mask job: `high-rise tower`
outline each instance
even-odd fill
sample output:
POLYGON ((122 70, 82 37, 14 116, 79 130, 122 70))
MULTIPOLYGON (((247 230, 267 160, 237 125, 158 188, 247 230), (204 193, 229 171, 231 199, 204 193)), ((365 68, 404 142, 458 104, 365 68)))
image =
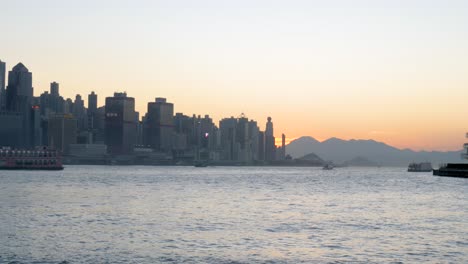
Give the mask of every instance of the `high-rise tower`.
POLYGON ((18 135, 19 138, 17 147, 30 148, 35 146, 35 132, 38 124, 37 119, 37 109, 32 109, 33 94, 32 79, 32 74, 22 63, 18 63, 9 73, 8 78, 8 85, 6 89, 5 106, 6 111, 20 115, 22 120, 22 128, 18 135))
POLYGON ((9 73, 8 78, 8 85, 6 91, 6 108, 8 111, 19 112, 23 112, 27 109, 30 109, 33 96, 32 78, 32 74, 22 63, 18 63, 9 73))
POLYGON ((97 103, 97 96, 94 91, 89 94, 88 97, 88 109, 87 113, 88 123, 88 129, 90 129, 92 130, 96 128, 96 123, 97 103))
POLYGON ((59 95, 59 83, 55 82, 52 82, 50 85, 50 94, 55 97, 58 97, 59 95))
POLYGON ((168 151, 172 150, 172 141, 174 130, 174 105, 170 103, 164 98, 156 98, 154 102, 148 102, 148 109, 145 122, 145 133, 144 131, 145 144, 150 146, 155 149, 159 151, 168 151))
POLYGON ((268 117, 266 125, 265 134, 265 160, 268 161, 272 161, 276 159, 276 149, 274 133, 272 119, 271 117, 268 117))
POLYGON ((127 97, 127 93, 114 93, 114 97, 107 97, 105 105, 105 142, 108 148, 108 152, 112 154, 129 154, 133 152, 133 149, 136 142, 136 137, 137 129, 135 117, 135 100, 131 97, 127 97))
POLYGON ((90 93, 88 96, 88 112, 91 113, 95 113, 97 110, 97 96, 94 91, 90 93))
POLYGON ((6 72, 6 64, 0 60, 0 110, 2 110, 5 106, 5 90, 6 72))

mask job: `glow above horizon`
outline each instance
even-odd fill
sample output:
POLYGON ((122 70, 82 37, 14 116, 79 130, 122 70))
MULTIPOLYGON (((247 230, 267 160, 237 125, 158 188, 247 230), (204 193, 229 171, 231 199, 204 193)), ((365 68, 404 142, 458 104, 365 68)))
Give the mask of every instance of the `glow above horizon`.
POLYGON ((175 111, 187 114, 209 114, 217 121, 223 117, 238 116, 242 113, 258 122, 263 131, 267 116, 272 116, 277 138, 284 132, 289 139, 307 135, 322 140, 332 137, 347 139, 374 139, 401 148, 436 150, 460 150, 466 130, 468 85, 468 1, 325 1, 205 1, 28 1, 21 0, 2 3, 3 14, 0 18, 4 38, 0 42, 0 60, 6 61, 8 71, 18 62, 23 62, 33 73, 35 96, 49 89, 49 82, 60 82, 60 94, 72 98, 79 92, 86 101, 88 92, 96 91, 100 105, 116 91, 125 91, 136 99, 137 111, 146 113, 146 103, 157 97, 165 97, 175 105, 175 111))

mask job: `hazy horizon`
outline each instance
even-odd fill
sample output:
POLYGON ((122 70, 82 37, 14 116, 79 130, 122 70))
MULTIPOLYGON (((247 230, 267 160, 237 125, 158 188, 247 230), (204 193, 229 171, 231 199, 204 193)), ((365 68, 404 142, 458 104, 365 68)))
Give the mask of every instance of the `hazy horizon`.
POLYGON ((146 104, 156 97, 164 97, 175 104, 175 111, 189 115, 208 114, 216 120, 245 113, 248 118, 256 120, 263 131, 268 115, 273 118, 276 138, 283 133, 290 139, 311 136, 321 141, 334 137, 345 139, 373 139, 401 149, 451 151, 460 150, 465 141, 468 89, 468 1, 344 1, 245 1, 217 1, 213 0, 189 1, 33 1, 22 0, 2 2, 3 14, 0 18, 4 37, 0 44, 0 60, 7 62, 7 72, 20 61, 32 72, 35 97, 48 89, 52 81, 60 82, 60 94, 73 99, 79 93, 87 103, 87 95, 92 91, 97 92, 99 105, 116 91, 125 91, 136 100, 136 110, 142 114, 146 112, 146 104))

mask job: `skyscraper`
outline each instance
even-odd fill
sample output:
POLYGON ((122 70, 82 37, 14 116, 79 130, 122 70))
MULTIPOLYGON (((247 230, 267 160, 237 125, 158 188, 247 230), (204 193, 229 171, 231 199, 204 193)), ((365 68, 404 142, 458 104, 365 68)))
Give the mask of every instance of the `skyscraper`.
POLYGON ((258 160, 260 161, 264 161, 265 159, 265 132, 261 131, 259 131, 258 136, 258 160))
POLYGON ((135 117, 135 100, 131 97, 127 97, 127 93, 114 93, 114 97, 107 97, 105 105, 105 142, 108 148, 108 152, 115 155, 128 154, 132 153, 135 144, 137 129, 135 117))
POLYGON ((88 108, 87 112, 88 124, 88 128, 91 129, 95 129, 96 127, 95 122, 96 117, 95 117, 97 110, 97 96, 94 91, 89 94, 88 97, 88 108))
POLYGON ((5 109, 9 112, 14 112, 19 113, 22 117, 22 128, 18 135, 20 144, 15 147, 30 148, 34 146, 34 129, 32 119, 32 105, 33 97, 32 74, 22 63, 18 63, 9 73, 8 78, 8 85, 6 91, 6 105, 5 109))
POLYGON ((265 132, 265 160, 268 161, 272 161, 276 159, 276 149, 274 133, 272 119, 271 117, 268 117, 267 120, 265 132))
POLYGON ((250 159, 255 161, 259 160, 259 155, 258 157, 259 149, 259 128, 256 121, 250 119, 249 124, 249 133, 250 153, 250 159))
POLYGON ((78 125, 78 129, 79 131, 83 131, 86 130, 87 126, 87 122, 86 111, 84 106, 84 102, 82 99, 81 95, 77 94, 75 98, 75 100, 73 104, 73 114, 76 119, 77 119, 78 125))
POLYGON ((224 160, 238 160, 239 156, 239 152, 240 146, 236 139, 238 138, 236 134, 237 132, 237 119, 233 117, 225 118, 219 121, 220 139, 222 148, 221 159, 224 160))
POLYGON ((282 135, 282 143, 281 147, 280 160, 284 160, 286 156, 286 148, 285 150, 286 142, 286 137, 284 133, 282 135))
POLYGON ((148 108, 147 113, 145 121, 145 144, 150 146, 154 149, 161 151, 172 151, 172 144, 174 133, 174 106, 172 103, 168 103, 165 98, 156 98, 154 102, 148 102, 148 108))
POLYGON ((22 63, 18 63, 9 73, 8 78, 8 85, 6 91, 6 108, 8 111, 19 112, 23 112, 27 109, 30 109, 33 97, 32 78, 32 74, 22 63))
POLYGON ((48 145, 62 152, 67 153, 69 149, 70 144, 75 144, 77 141, 77 121, 72 115, 68 114, 58 114, 49 116, 48 125, 48 145))
POLYGON ((6 64, 0 60, 0 110, 2 110, 5 106, 5 90, 6 72, 6 64))
POLYGON ((57 96, 58 98, 59 94, 59 84, 56 82, 52 82, 50 85, 50 94, 53 96, 57 96))
POLYGON ((97 109, 97 96, 93 90, 88 96, 88 112, 95 113, 97 109))
POLYGON ((51 82, 53 83, 50 83, 50 92, 45 92, 40 95, 40 105, 41 115, 46 116, 53 114, 63 113, 64 111, 64 102, 63 97, 60 96, 59 91, 59 83, 55 82, 51 82))

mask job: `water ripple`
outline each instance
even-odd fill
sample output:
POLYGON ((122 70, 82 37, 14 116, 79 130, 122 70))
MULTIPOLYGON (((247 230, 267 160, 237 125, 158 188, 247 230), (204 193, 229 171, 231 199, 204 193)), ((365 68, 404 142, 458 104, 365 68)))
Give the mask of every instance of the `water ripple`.
POLYGON ((69 166, 62 172, 0 172, 0 263, 48 263, 52 264, 99 263, 289 263, 468 263, 468 207, 466 203, 467 180, 434 177, 429 174, 411 174, 400 168, 340 168, 328 173, 316 168, 223 167, 199 169, 188 167, 159 167, 69 166))

